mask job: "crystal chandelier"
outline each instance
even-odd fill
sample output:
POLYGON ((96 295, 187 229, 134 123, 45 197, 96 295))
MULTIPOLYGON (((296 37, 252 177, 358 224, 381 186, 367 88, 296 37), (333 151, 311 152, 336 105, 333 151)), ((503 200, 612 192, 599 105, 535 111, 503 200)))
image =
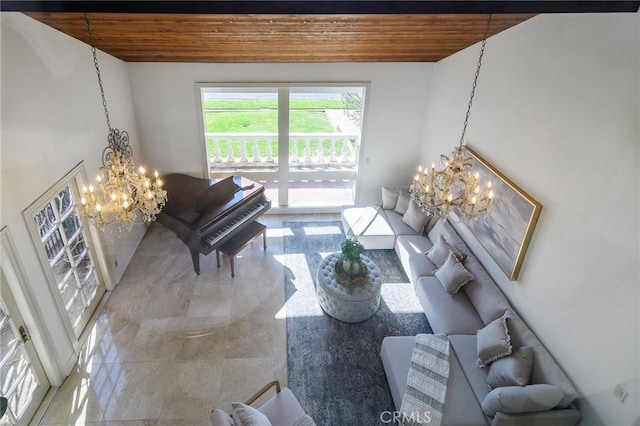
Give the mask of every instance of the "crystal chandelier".
POLYGON ((129 136, 127 132, 112 128, 107 107, 94 41, 88 16, 84 14, 91 45, 93 57, 109 133, 108 138, 108 146, 103 150, 102 161, 103 165, 97 176, 97 186, 92 185, 84 186, 81 201, 83 216, 88 219, 98 228, 119 231, 131 229, 136 222, 139 211, 143 221, 152 222, 160 212, 167 199, 166 191, 162 189, 162 182, 156 170, 153 177, 146 177, 145 170, 142 166, 137 171, 132 156, 132 150, 129 144, 129 136))
POLYGON ((437 171, 433 162, 430 169, 419 167, 410 187, 410 194, 412 199, 424 212, 428 212, 439 217, 447 217, 449 213, 454 212, 464 220, 477 220, 486 214, 491 207, 491 202, 494 195, 491 181, 488 181, 484 189, 479 181, 479 173, 472 173, 472 160, 466 150, 464 139, 474 96, 491 21, 490 14, 482 42, 478 62, 459 145, 448 156, 440 155, 443 168, 437 171))

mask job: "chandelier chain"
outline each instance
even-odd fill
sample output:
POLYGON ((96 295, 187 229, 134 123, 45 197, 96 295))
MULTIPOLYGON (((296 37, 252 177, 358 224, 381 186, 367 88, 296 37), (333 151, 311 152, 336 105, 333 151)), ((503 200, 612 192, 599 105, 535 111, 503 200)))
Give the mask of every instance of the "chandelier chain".
POLYGON ((90 41, 94 64, 98 81, 100 91, 109 133, 112 133, 112 128, 109 116, 105 94, 101 77, 95 44, 94 38, 91 29, 91 27, 87 12, 84 15, 85 20, 90 41))
POLYGON ((459 144, 460 147, 462 147, 467 127, 473 100, 478 79, 480 72, 482 61, 488 34, 491 25, 492 15, 490 14, 488 18, 487 24, 483 38, 476 70, 471 92, 462 132, 459 144))

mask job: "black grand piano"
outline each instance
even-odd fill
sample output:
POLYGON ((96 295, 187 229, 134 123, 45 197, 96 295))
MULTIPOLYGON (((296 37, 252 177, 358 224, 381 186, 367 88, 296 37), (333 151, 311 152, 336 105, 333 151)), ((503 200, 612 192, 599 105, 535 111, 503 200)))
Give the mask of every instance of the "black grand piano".
POLYGON ((264 186, 241 176, 231 176, 218 180, 197 178, 182 174, 170 174, 162 178, 164 188, 167 192, 167 202, 161 213, 157 217, 157 221, 173 231, 189 248, 196 274, 200 274, 199 259, 200 252, 206 256, 253 222, 271 207, 271 202, 264 196, 264 186))

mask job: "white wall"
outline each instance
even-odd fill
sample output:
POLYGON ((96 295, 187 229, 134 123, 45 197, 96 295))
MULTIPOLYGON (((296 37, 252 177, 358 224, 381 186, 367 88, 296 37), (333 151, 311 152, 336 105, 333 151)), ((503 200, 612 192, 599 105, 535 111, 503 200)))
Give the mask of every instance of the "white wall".
MULTIPOLYGON (((513 304, 565 370, 581 394, 580 404, 585 425, 617 425, 639 423, 639 323, 639 182, 640 24, 639 14, 541 15, 489 39, 487 46, 467 134, 467 142, 487 160, 544 205, 517 283, 508 281, 464 227, 459 227, 513 304), (612 394, 613 387, 621 382, 630 395, 623 405, 612 394)), ((431 82, 430 98, 420 161, 427 165, 458 143, 479 50, 478 44, 437 63, 431 82)))
MULTIPOLYGON (((89 46, 19 13, 1 13, 1 107, 1 206, 0 227, 8 226, 15 240, 17 251, 45 322, 45 332, 56 345, 54 356, 62 371, 74 358, 73 348, 64 330, 42 268, 22 215, 23 210, 81 161, 85 161, 85 169, 89 177, 93 176, 101 163, 102 151, 107 144, 107 128, 89 46)), ((126 63, 100 52, 99 58, 112 124, 130 133, 134 155, 137 150, 137 135, 126 63)), ((138 226, 133 232, 116 238, 107 235, 103 240, 111 265, 117 258, 119 266, 106 272, 118 281, 145 230, 138 226)))
POLYGON ((163 173, 178 172, 202 176, 204 171, 204 149, 202 145, 202 129, 198 118, 201 113, 195 83, 201 82, 371 82, 371 87, 368 96, 368 113, 365 124, 363 157, 370 161, 363 166, 360 202, 380 202, 380 185, 409 184, 416 159, 416 147, 422 137, 422 129, 426 105, 427 90, 433 64, 322 64, 203 64, 133 63, 129 66, 138 126, 146 158, 163 173))

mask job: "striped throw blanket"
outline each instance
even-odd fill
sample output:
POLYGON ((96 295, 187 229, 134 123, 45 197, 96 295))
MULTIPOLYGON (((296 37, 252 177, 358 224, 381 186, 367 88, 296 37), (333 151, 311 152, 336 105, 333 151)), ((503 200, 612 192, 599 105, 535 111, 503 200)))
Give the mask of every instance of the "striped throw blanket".
POLYGON ((437 426, 441 424, 447 388, 447 384, 449 373, 449 341, 445 334, 418 334, 416 340, 411 361, 411 365, 407 379, 407 388, 404 394, 400 410, 403 418, 403 425, 422 425, 437 426))

